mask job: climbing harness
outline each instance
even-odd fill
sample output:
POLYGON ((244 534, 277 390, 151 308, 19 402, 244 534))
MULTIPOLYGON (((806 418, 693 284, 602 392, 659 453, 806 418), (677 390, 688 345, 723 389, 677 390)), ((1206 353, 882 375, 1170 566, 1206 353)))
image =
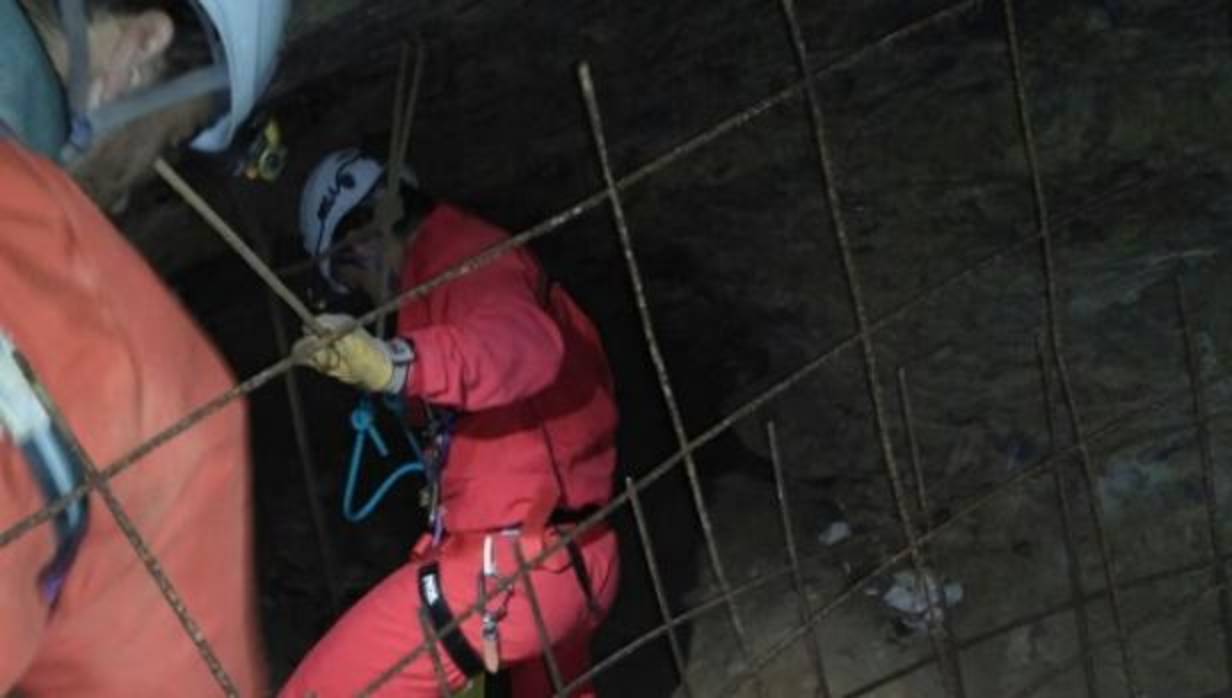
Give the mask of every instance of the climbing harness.
MULTIPOLYGON (((449 629, 455 622, 455 616, 444 596, 438 560, 431 560, 420 565, 418 572, 418 588, 421 601, 445 651, 464 676, 492 678, 500 672, 500 646, 499 625, 506 615, 513 588, 503 591, 503 599, 493 604, 491 589, 497 588, 502 580, 496 565, 494 543, 502 538, 518 538, 525 532, 519 526, 483 533, 481 568, 477 580, 477 598, 481 624, 481 646, 476 650, 457 627, 449 629)), ((592 613, 602 614, 581 549, 582 544, 575 538, 564 545, 572 569, 592 613)), ((598 511, 598 507, 588 506, 576 510, 559 508, 553 509, 547 519, 547 526, 557 529, 581 523, 598 511)), ((605 527, 597 526, 582 537, 602 535, 605 527)))
MULTIPOLYGON (((79 446, 54 408, 46 391, 37 380, 28 362, 7 336, 0 332, 0 429, 21 449, 32 475, 49 504, 72 491, 85 482, 86 469, 80 454, 79 446)), ((57 542, 55 554, 39 573, 38 583, 45 600, 53 605, 58 596, 87 528, 88 499, 80 496, 53 518, 57 542)))
POLYGON ((389 459, 391 452, 376 423, 377 401, 370 395, 363 395, 350 416, 350 424, 355 433, 343 499, 343 515, 352 523, 368 518, 395 483, 405 477, 417 473, 422 474, 427 484, 427 496, 422 500, 429 512, 429 521, 438 540, 442 528, 438 489, 441 470, 447 458, 455 416, 451 411, 430 408, 425 404, 427 423, 420 436, 416 436, 407 419, 407 404, 405 399, 396 395, 385 395, 380 404, 396 418, 405 439, 415 458, 400 465, 381 483, 363 506, 356 508, 354 504, 355 488, 364 460, 365 445, 370 441, 380 457, 389 459))

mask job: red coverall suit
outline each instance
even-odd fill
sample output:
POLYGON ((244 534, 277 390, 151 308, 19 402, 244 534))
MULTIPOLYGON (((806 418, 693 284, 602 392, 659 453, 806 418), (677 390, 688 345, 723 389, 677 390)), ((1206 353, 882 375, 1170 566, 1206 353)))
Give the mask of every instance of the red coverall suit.
MULTIPOLYGON (((182 308, 116 230, 58 167, 9 140, 0 140, 0 327, 27 358, 93 462, 102 468, 233 384, 227 368, 182 308)), ((52 525, 42 525, 0 549, 0 696, 15 686, 29 696, 128 698, 219 695, 219 687, 101 499, 92 493, 85 536, 53 607, 35 580, 56 546, 52 525)), ((245 407, 239 401, 157 449, 110 484, 180 594, 242 696, 259 695, 264 688, 251 555, 251 512, 245 407)), ((29 465, 10 439, 0 437, 0 528, 6 528, 45 505, 29 465)))
MULTIPOLYGON (((312 692, 323 698, 355 695, 423 641, 417 573, 420 563, 437 560, 446 603, 457 617, 476 601, 485 535, 521 524, 538 500, 569 510, 606 503, 611 497, 617 417, 607 361, 595 328, 561 287, 547 287, 542 270, 527 251, 518 249, 405 305, 399 314, 398 333, 413 343, 416 357, 407 386, 407 395, 461 411, 440 487, 446 538, 435 551, 420 542, 409 563, 390 575, 347 613, 307 656, 283 690, 283 695, 302 698, 312 692)), ((590 607, 567 554, 561 550, 530 576, 566 683, 589 666, 588 643, 601 618, 590 607)), ((406 290, 507 239, 505 232, 443 204, 426 217, 404 263, 401 286, 406 290)), ((490 600, 489 607, 504 605, 508 613, 499 624, 500 658, 510 670, 515 697, 534 698, 553 694, 525 586, 519 586, 490 600)), ((616 535, 605 529, 582 539, 581 552, 599 610, 605 614, 614 599, 619 574, 616 535)), ((383 696, 438 696, 432 660, 424 653, 377 692, 383 696)), ((492 535, 498 574, 508 575, 515 569, 514 536, 492 535)), ((462 624, 463 634, 477 652, 481 646, 480 617, 474 614, 462 624)), ((439 652, 452 688, 460 688, 466 679, 443 650, 439 652)), ((588 685, 573 695, 595 695, 588 685)))

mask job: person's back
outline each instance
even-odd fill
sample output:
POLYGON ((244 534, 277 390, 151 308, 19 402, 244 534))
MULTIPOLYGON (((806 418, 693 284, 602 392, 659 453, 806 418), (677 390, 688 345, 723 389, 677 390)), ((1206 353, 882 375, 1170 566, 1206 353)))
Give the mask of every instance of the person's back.
MULTIPOLYGON (((7 531, 87 478, 70 445, 75 438, 93 463, 103 469, 235 384, 221 359, 153 272, 95 207, 115 208, 163 149, 190 137, 193 148, 212 153, 226 148, 269 80, 287 12, 287 0, 123 0, 0 0, 0 311, 0 530, 7 531), (39 384, 65 420, 49 428, 38 405, 39 384), (11 352, 16 351, 34 371, 34 387, 11 352)), ((17 687, 24 696, 198 696, 219 694, 218 682, 99 492, 93 491, 50 520, 21 531, 0 548, 0 696, 17 687)), ((216 654, 235 689, 243 695, 261 694, 265 687, 258 633, 251 544, 251 516, 245 407, 237 402, 145 455, 108 485, 216 654)))
MULTIPOLYGON (((463 278, 444 285, 400 308, 398 333, 419 345, 419 369, 411 373, 411 392, 429 401, 462 408, 451 450, 451 460, 441 479, 445 527, 455 531, 479 531, 519 524, 524 521, 537 493, 545 490, 557 499, 557 508, 576 510, 605 504, 610 498, 616 456, 614 439, 617 420, 610 369, 597 330, 564 288, 550 282, 537 260, 526 249, 517 249, 463 278), (523 287, 539 290, 534 300, 544 314, 519 312, 518 304, 530 301, 508 291, 509 278, 521 279, 523 287), (521 325, 538 321, 550 326, 542 333, 558 339, 559 351, 550 351, 520 338, 537 335, 521 325)), ((400 290, 407 291, 509 240, 508 233, 452 205, 437 205, 420 227, 408 252, 400 290)))
MULTIPOLYGON (((0 143, 0 326, 28 359, 93 461, 103 468, 234 383, 223 363, 180 306, 116 230, 56 167, 10 141, 0 143)), ((92 494, 88 531, 53 609, 49 609, 35 581, 54 548, 53 530, 47 525, 0 549, 0 596, 5 620, 0 625, 0 689, 14 682, 30 695, 142 696, 167 694, 208 695, 218 690, 209 670, 100 498, 92 494)), ((242 695, 255 695, 263 688, 250 549, 250 503, 245 412, 238 402, 151 453, 112 481, 112 488, 167 573, 242 695)), ((7 440, 0 447, 0 509, 8 526, 45 503, 19 450, 7 440)))

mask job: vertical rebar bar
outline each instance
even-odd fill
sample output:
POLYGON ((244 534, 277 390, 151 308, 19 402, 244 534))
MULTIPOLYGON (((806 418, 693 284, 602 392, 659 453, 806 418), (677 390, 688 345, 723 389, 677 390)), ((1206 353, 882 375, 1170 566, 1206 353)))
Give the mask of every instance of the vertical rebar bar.
POLYGON ((653 538, 646 521, 645 515, 633 479, 626 477, 626 489, 635 519, 653 588, 666 631, 673 660, 681 681, 681 687, 688 698, 692 698, 693 693, 682 651, 673 621, 672 614, 654 551, 653 538))
POLYGON ((1192 394, 1192 407, 1196 425, 1201 464, 1205 513, 1207 518, 1210 554, 1215 584, 1220 588, 1218 598, 1223 636, 1227 679, 1232 683, 1232 597, 1229 592, 1227 574, 1223 553, 1224 548, 1217 517, 1218 506, 1211 441, 1208 419, 1204 381, 1202 377, 1201 359, 1195 335, 1195 331, 1185 292, 1183 278, 1178 274, 1176 281, 1177 300, 1186 355, 1186 363, 1192 394))
POLYGON ((514 553, 518 568, 515 572, 515 576, 520 576, 526 591, 528 602, 540 641, 543 652, 543 657, 551 682, 555 696, 560 696, 563 692, 564 683, 559 666, 554 655, 553 646, 549 631, 542 614, 542 609, 532 579, 532 567, 528 565, 523 553, 520 539, 514 537, 513 542, 514 553))
MULTIPOLYGON (((728 610, 739 647, 752 672, 752 648, 735 602, 731 597, 731 586, 717 547, 712 525, 701 487, 696 464, 663 355, 658 342, 639 264, 633 248, 622 199, 616 184, 609 157, 600 109, 588 64, 582 63, 578 68, 578 77, 603 178, 607 188, 611 209, 632 285, 644 335, 656 374, 670 417, 674 433, 683 454, 685 470, 705 541, 711 565, 720 589, 729 600, 728 610)), ((765 689, 760 677, 754 672, 753 677, 759 694, 765 695, 765 689)))
MULTIPOLYGON (((337 563, 329 539, 328 529, 321 503, 317 478, 317 468, 310 442, 297 375, 294 371, 285 374, 285 385, 288 405, 305 485, 305 495, 325 575, 332 610, 335 615, 341 611, 342 595, 337 563)), ((280 355, 286 355, 289 351, 287 332, 281 314, 281 309, 275 302, 272 294, 267 294, 270 315, 273 320, 274 335, 280 355)))
MULTIPOLYGON (((1083 672, 1088 698, 1097 698, 1098 692, 1095 657, 1089 650, 1092 646, 1089 618, 1084 600, 1086 596, 1082 576, 1081 559, 1075 534, 1067 481, 1064 469, 1065 458, 1056 458, 1051 471, 1061 517, 1061 522, 1066 549, 1067 569, 1077 635, 1080 649, 1083 653, 1083 672)), ((1043 330, 1037 338, 1037 352, 1040 368, 1046 422, 1049 438, 1049 453, 1057 454, 1059 445, 1057 436, 1056 411, 1047 340, 1047 330, 1043 330)))
MULTIPOLYGON (((789 38, 804 84, 804 91, 822 177, 822 182, 834 233, 840 251, 850 299, 857 325, 857 330, 879 446, 912 560, 926 595, 931 596, 931 587, 925 577, 924 560, 914 525, 906 509, 906 500, 890 438, 876 356, 859 278, 845 224, 826 132, 825 119, 809 65, 807 45, 795 11, 794 0, 781 0, 780 4, 788 26, 789 38)), ((949 694, 960 697, 965 695, 961 681, 947 665, 941 672, 949 694)), ((939 655, 943 652, 944 640, 937 635, 942 631, 930 618, 929 627, 939 655)))
MULTIPOLYGON (((938 594, 934 594, 924 571, 927 567, 927 554, 921 544, 913 561, 920 587, 925 590, 928 606, 928 628, 943 681, 951 693, 961 696, 965 693, 958 638, 954 633, 951 615, 945 607, 946 600, 944 588, 940 578, 936 579, 938 594), (938 597, 942 607, 938 615, 940 623, 932 621, 938 597)), ((915 420, 905 368, 900 367, 897 373, 901 410, 911 464, 915 475, 918 500, 921 505, 921 516, 925 531, 932 529, 931 517, 927 508, 927 490, 915 427, 915 420)), ((905 493, 899 504, 899 513, 903 528, 909 542, 918 538, 906 507, 905 493)))
POLYGON ((1132 698, 1141 697, 1136 668, 1125 629, 1123 609, 1116 581, 1114 554, 1106 533, 1105 518, 1098 487, 1098 480, 1086 440, 1086 436, 1069 375, 1060 325, 1058 295, 1053 244, 1037 148, 1031 118, 1016 21, 1012 0, 1003 0, 1007 43, 1018 118, 1023 137, 1023 145, 1030 174, 1035 212, 1039 229, 1046 289, 1048 333, 1061 388, 1085 476, 1086 492, 1100 554, 1104 577, 1109 591, 1110 605, 1127 687, 1132 698))
POLYGON ((420 606, 417 613, 423 637, 423 641, 428 653, 441 698, 450 698, 451 693, 443 662, 438 647, 438 636, 426 608, 420 606))
MULTIPOLYGON (((285 387, 295 440, 299 456, 308 506, 326 579, 327 590, 330 596, 331 610, 335 616, 341 611, 342 593, 336 560, 329 540, 328 529, 321 503, 316 463, 308 434, 307 422, 303 408, 303 402, 296 373, 291 371, 285 374, 285 387)), ((231 198, 263 260, 273 260, 270 246, 258 219, 249 207, 243 205, 238 192, 232 187, 231 198)), ((275 294, 267 287, 266 298, 277 351, 281 357, 290 353, 290 341, 281 309, 277 303, 275 294)))
MULTIPOLYGON (((792 571, 793 581, 800 605, 801 623, 807 623, 811 612, 811 606, 801 568, 786 492, 785 479, 776 428, 773 420, 766 423, 767 439, 774 476, 780 515, 784 529, 785 543, 792 571)), ((816 624, 810 628, 813 651, 809 653, 818 682, 817 695, 821 698, 831 698, 832 694, 827 676, 821 642, 816 624)))
MULTIPOLYGON (((421 84, 424 65, 424 44, 421 40, 417 44, 414 72, 410 86, 406 84, 410 47, 404 44, 397 83, 390 138, 390 148, 386 164, 386 193, 377 203, 375 221, 385 246, 378 258, 378 270, 381 286, 381 294, 377 301, 378 305, 385 303, 392 289, 388 286, 388 257, 387 250, 394 240, 393 226, 401 220, 406 212, 401 193, 402 177, 421 84)), ((377 320, 376 332, 378 337, 384 337, 388 318, 392 314, 381 314, 377 320)))

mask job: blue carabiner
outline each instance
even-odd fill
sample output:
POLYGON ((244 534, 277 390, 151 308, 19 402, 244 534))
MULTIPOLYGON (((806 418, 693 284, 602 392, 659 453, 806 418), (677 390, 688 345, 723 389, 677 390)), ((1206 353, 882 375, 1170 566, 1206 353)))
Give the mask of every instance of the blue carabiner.
POLYGON ((397 481, 414 473, 423 473, 425 469, 422 462, 422 456, 417 444, 411 439, 412 446, 420 460, 406 462, 386 478, 364 505, 356 512, 353 502, 355 487, 362 461, 365 442, 370 439, 381 457, 389 457, 389 450, 375 425, 374 410, 371 399, 365 395, 351 414, 350 422, 355 434, 344 495, 343 508, 344 517, 353 523, 361 521, 370 515, 397 481))

